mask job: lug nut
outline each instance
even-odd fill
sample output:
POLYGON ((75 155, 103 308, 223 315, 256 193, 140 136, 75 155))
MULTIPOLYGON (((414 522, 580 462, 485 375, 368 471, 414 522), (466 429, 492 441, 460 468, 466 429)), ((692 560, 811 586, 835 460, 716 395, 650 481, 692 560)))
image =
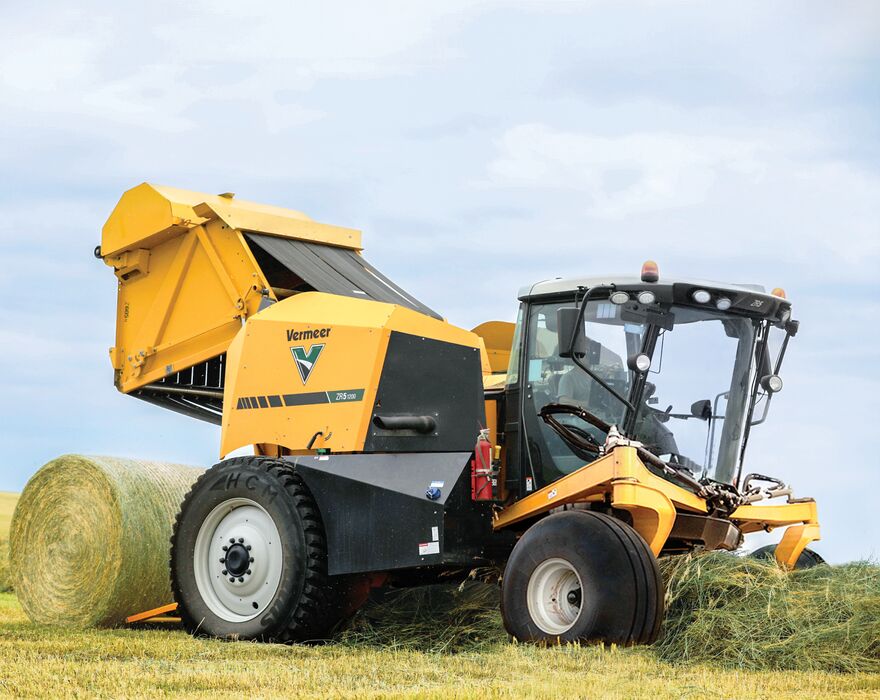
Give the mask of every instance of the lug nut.
POLYGON ((235 582, 235 578, 234 577, 230 577, 229 581, 233 583, 235 582))
POLYGON ((252 557, 250 557, 249 560, 250 563, 253 563, 254 562, 254 558, 252 557))
POLYGON ((250 546, 252 545, 246 545, 246 550, 250 551, 252 547, 250 546))
POLYGON ((243 543, 244 541, 244 539, 240 537, 238 540, 239 543, 243 543))
POLYGON ((235 538, 230 538, 229 542, 232 544, 236 543, 235 542, 235 538))
POLYGON ((243 577, 238 577, 238 581, 241 582, 245 581, 244 580, 243 577))
POLYGON ((223 547, 222 545, 222 549, 224 552, 228 550, 228 546, 224 545, 223 547))
POLYGON ((252 573, 252 572, 249 568, 246 572, 247 575, 251 575, 252 573))
POLYGON ((224 558, 220 558, 219 561, 221 564, 224 563, 225 563, 226 559, 224 558))
POLYGON ((226 576, 228 573, 226 569, 225 569, 221 571, 222 575, 226 576))

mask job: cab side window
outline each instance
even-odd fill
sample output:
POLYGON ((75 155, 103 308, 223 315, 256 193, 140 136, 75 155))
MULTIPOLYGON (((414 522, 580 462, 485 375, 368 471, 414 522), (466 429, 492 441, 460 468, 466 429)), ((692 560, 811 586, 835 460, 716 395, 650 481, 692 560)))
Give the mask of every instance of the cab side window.
POLYGON ((530 305, 528 316, 526 351, 523 366, 523 423, 527 449, 527 474, 530 468, 541 486, 551 482, 583 466, 584 461, 572 453, 558 435, 544 423, 538 414, 541 408, 548 404, 566 400, 566 391, 570 391, 581 371, 569 359, 559 358, 556 320, 558 308, 572 305, 574 300, 530 305))

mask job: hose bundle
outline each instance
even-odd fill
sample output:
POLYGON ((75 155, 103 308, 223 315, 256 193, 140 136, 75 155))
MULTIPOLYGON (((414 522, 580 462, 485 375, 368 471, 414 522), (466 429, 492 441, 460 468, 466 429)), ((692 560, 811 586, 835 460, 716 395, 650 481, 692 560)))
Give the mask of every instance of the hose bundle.
POLYGON ((84 627, 120 624, 129 615, 172 602, 169 577, 169 539, 180 502, 203 469, 179 465, 130 459, 65 455, 46 464, 31 478, 21 496, 12 519, 10 535, 10 572, 16 594, 29 618, 36 623, 84 627))

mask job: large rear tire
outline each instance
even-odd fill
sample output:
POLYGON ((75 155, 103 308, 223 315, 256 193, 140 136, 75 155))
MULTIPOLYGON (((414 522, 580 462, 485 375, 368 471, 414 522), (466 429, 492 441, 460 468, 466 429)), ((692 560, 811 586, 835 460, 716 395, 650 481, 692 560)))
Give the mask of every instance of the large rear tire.
POLYGON ((655 557, 642 537, 626 523, 604 514, 590 511, 565 511, 544 518, 527 530, 514 548, 505 568, 502 583, 502 616, 506 630, 517 640, 535 642, 568 642, 597 641, 626 645, 651 643, 657 638, 663 617, 664 588, 655 557))
POLYGON ((241 457, 223 461, 203 474, 185 497, 176 521, 171 542, 171 565, 172 588, 184 626, 193 634, 244 640, 307 641, 324 639, 345 613, 349 603, 341 594, 346 582, 328 577, 325 532, 317 506, 298 474, 282 460, 257 457, 241 457))
MULTIPOLYGON (((809 548, 805 548, 799 556, 794 566, 795 570, 800 570, 814 567, 819 565, 826 564, 825 560, 817 553, 809 548)), ((777 545, 770 544, 759 548, 750 553, 749 556, 753 558, 775 561, 775 552, 777 545)))

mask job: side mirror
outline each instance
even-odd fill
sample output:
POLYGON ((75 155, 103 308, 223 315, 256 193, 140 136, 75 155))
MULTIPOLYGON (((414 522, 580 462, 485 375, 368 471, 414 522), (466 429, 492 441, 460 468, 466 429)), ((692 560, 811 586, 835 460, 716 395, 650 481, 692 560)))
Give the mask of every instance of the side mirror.
POLYGON ((572 339, 574 338, 574 351, 580 356, 585 355, 586 343, 586 335, 583 322, 579 322, 580 310, 576 307, 562 307, 557 310, 557 340, 559 356, 565 358, 571 358, 572 339))
POLYGON ((709 420, 712 416, 712 405, 710 400, 705 399, 694 402, 691 406, 690 410, 693 417, 703 420, 709 420))

